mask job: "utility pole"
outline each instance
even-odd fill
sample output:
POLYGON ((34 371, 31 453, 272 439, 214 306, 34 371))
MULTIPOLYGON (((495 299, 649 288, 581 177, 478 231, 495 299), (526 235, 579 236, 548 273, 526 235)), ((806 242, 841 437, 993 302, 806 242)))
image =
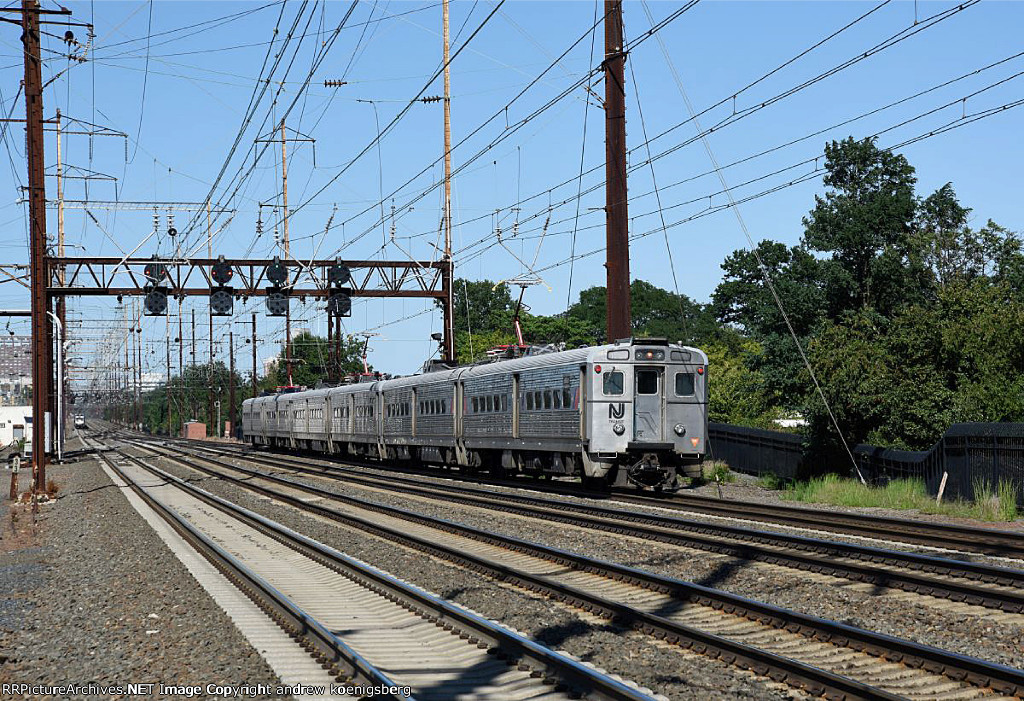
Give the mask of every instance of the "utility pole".
MULTIPOLYGON (((57 251, 59 258, 65 256, 64 227, 63 172, 61 140, 61 111, 56 109, 56 181, 57 195, 58 241, 57 251)), ((57 371, 58 379, 58 396, 67 398, 67 374, 65 344, 67 334, 66 311, 66 300, 62 297, 56 300, 56 313, 58 321, 58 334, 57 341, 61 366, 57 371)), ((59 402, 60 406, 57 413, 55 425, 58 455, 62 455, 65 436, 65 402, 59 402)), ((63 265, 56 270, 60 286, 65 285, 65 272, 63 265)))
MULTIPOLYGON (((289 219, 287 193, 287 156, 286 149, 287 137, 284 117, 281 123, 282 182, 283 230, 283 252, 285 260, 290 258, 289 227, 289 219)), ((292 370, 292 344, 290 310, 290 303, 286 309, 286 359, 287 381, 289 386, 293 385, 292 370)))
POLYGON ((184 424, 185 418, 184 411, 185 393, 183 357, 183 327, 181 309, 181 298, 179 298, 178 305, 178 366, 180 385, 180 389, 178 399, 179 423, 180 435, 184 435, 184 424))
POLYGON ((257 330, 256 313, 252 313, 252 337, 251 341, 252 349, 252 395, 254 398, 258 395, 257 372, 257 330))
POLYGON ((453 364, 455 359, 454 336, 453 279, 451 216, 451 136, 450 113, 450 77, 449 0, 443 0, 443 32, 444 94, 443 106, 444 114, 444 201, 443 205, 444 235, 444 258, 446 266, 442 272, 442 287, 444 303, 443 315, 444 331, 443 361, 453 364))
POLYGON ((172 437, 172 425, 171 410, 172 406, 171 395, 171 356, 170 333, 170 316, 166 316, 165 334, 166 346, 165 351, 166 357, 165 395, 167 416, 167 436, 172 437))
POLYGON ((128 374, 129 362, 129 351, 128 347, 129 337, 125 338, 124 348, 125 352, 124 359, 125 364, 124 367, 123 379, 124 385, 122 406, 123 404, 123 423, 128 424, 129 408, 128 404, 129 390, 128 374))
MULTIPOLYGON (((282 224, 283 228, 281 245, 282 251, 282 257, 286 260, 290 259, 289 219, 287 187, 287 153, 286 144, 289 139, 284 118, 282 118, 279 127, 275 127, 274 131, 280 130, 282 169, 282 224)), ((293 372, 291 326, 290 303, 286 309, 285 322, 286 341, 285 346, 285 353, 287 380, 288 386, 293 384, 292 376, 293 372)), ((290 137, 292 141, 307 141, 314 144, 315 140, 296 131, 297 136, 290 137)), ((268 138, 260 137, 256 142, 276 142, 277 138, 272 137, 268 138)), ((315 164, 315 145, 314 147, 314 166, 315 164)))
MULTIPOLYGON (((213 315, 212 308, 209 311, 209 357, 207 391, 208 398, 207 417, 208 420, 207 425, 212 427, 214 420, 214 392, 213 388, 214 376, 214 344, 213 315)), ((212 429, 211 435, 216 438, 219 433, 219 420, 218 427, 212 429)))
POLYGON ((233 329, 229 333, 229 399, 228 420, 231 428, 230 435, 234 436, 236 432, 235 385, 235 365, 234 358, 233 329))
POLYGON ((608 342, 632 336, 631 317, 626 162, 624 67, 622 12, 622 0, 605 0, 605 61, 606 161, 606 210, 607 338, 608 342))
POLYGON ((327 373, 328 383, 336 383, 335 374, 334 345, 334 319, 330 309, 328 309, 327 318, 327 373))
POLYGON ((31 251, 31 295, 33 362, 33 461, 34 491, 45 492, 46 481, 45 470, 47 462, 45 433, 50 404, 52 364, 52 329, 49 319, 48 272, 45 209, 45 178, 42 89, 40 49, 40 10, 35 0, 22 0, 21 12, 22 16, 24 69, 24 88, 26 109, 27 155, 31 251))
MULTIPOLYGON (((196 348, 195 323, 195 310, 191 309, 191 361, 190 368, 194 376, 195 370, 195 366, 196 360, 195 356, 196 348)), ((191 391, 189 393, 189 408, 191 412, 194 409, 193 404, 193 399, 191 391)), ((189 418, 192 419, 198 419, 198 416, 194 415, 189 418)), ((196 410, 195 414, 199 414, 196 410)))
MULTIPOLYGON (((208 368, 207 397, 208 401, 207 412, 207 427, 212 426, 214 417, 213 376, 214 368, 213 364, 214 356, 214 346, 213 311, 211 306, 208 313, 209 331, 209 364, 208 368)), ((207 239, 208 257, 212 259, 212 239, 211 204, 208 199, 206 203, 207 223, 207 239)), ((217 422, 217 427, 213 429, 211 435, 216 438, 219 434, 219 418, 217 422)))
POLYGON ((340 384, 342 377, 342 364, 341 351, 342 347, 341 340, 341 325, 342 323, 340 315, 335 317, 335 332, 334 336, 335 346, 335 356, 336 368, 335 373, 338 381, 340 384))

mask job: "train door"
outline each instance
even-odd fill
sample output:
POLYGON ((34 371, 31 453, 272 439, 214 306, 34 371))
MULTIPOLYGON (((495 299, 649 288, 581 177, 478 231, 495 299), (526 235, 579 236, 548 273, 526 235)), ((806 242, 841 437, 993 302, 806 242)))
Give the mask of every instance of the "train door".
POLYGON ((520 375, 516 372, 512 377, 512 438, 520 438, 520 375))
POLYGON ((638 442, 660 442, 662 438, 662 432, 663 420, 662 416, 663 404, 663 373, 662 368, 654 367, 636 367, 634 372, 635 380, 634 407, 634 439, 638 442))

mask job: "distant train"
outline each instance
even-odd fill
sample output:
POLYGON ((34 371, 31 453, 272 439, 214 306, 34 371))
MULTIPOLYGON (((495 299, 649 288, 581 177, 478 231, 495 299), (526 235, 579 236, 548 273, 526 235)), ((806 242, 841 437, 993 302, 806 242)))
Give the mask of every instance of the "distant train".
POLYGON ((257 397, 243 402, 242 423, 244 440, 255 445, 355 456, 390 462, 418 462, 500 474, 576 475, 591 487, 601 484, 633 485, 658 489, 674 486, 676 475, 697 476, 706 451, 707 429, 707 356, 702 351, 656 339, 627 339, 608 345, 555 352, 441 370, 394 379, 378 379, 368 375, 355 384, 257 397))

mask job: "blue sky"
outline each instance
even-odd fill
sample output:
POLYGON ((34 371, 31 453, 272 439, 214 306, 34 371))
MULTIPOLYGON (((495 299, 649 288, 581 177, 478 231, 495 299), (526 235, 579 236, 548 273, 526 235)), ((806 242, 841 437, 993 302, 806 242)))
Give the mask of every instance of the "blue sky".
MULTIPOLYGON (((734 249, 748 247, 702 145, 696 135, 668 61, 698 113, 704 129, 720 124, 707 138, 737 201, 772 190, 739 206, 752 236, 796 243, 822 179, 810 175, 827 139, 878 134, 881 146, 898 144, 943 127, 965 124, 899 149, 916 168, 922 197, 951 180, 978 227, 990 218, 1013 230, 1024 230, 1019 202, 1022 108, 1010 109, 968 124, 969 118, 1022 98, 1024 3, 987 2, 965 7, 949 2, 735 2, 703 0, 631 50, 627 66, 627 135, 630 148, 631 234, 633 275, 670 289, 674 286, 666 248, 671 250, 680 292, 705 302, 721 278, 720 261, 734 249), (785 97, 773 99, 901 34, 909 36, 785 97), (1004 62, 864 118, 853 118, 999 62, 1004 62), (835 33, 831 38, 745 91, 741 89, 835 33), (809 138, 734 166, 729 164, 812 134, 809 138), (669 226, 661 232, 654 182, 669 226), (653 177, 644 140, 652 139, 653 177)), ((268 133, 286 106, 298 98, 287 124, 316 141, 289 143, 289 199, 293 256, 431 258, 440 212, 441 104, 414 104, 379 145, 357 158, 382 127, 392 121, 416 94, 440 95, 441 81, 426 85, 440 64, 440 3, 359 3, 303 89, 302 82, 351 3, 123 2, 67 2, 77 21, 94 22, 96 35, 87 62, 69 65, 59 26, 44 41, 45 109, 125 132, 129 139, 70 136, 63 143, 66 163, 118 178, 88 182, 92 199, 204 201, 221 169, 249 174, 232 198, 221 183, 213 199, 234 212, 216 219, 214 254, 273 256, 275 208, 263 207, 263 234, 255 233, 260 204, 280 202, 280 158, 273 148, 253 165, 253 140, 268 133), (265 59, 284 47, 283 61, 247 127, 240 129, 265 59), (346 79, 341 88, 324 88, 324 79, 346 79), (384 225, 379 224, 381 189, 386 196, 384 225)), ((598 100, 579 86, 540 112, 601 62, 602 33, 590 47, 595 3, 510 1, 495 12, 452 63, 452 120, 455 149, 454 221, 457 276, 505 280, 527 272, 517 258, 533 262, 547 286, 531 287, 525 300, 537 313, 557 313, 585 287, 604 283, 602 189, 577 197, 603 181, 603 115, 598 100), (597 252, 567 265, 575 232, 576 255, 597 252)), ((381 370, 411 373, 435 348, 428 336, 441 326, 427 301, 357 301, 346 331, 376 330, 370 361, 381 370)), ((96 211, 68 211, 66 230, 73 254, 113 255, 136 247, 153 229, 153 211, 96 211)), ((27 261, 25 213, 17 189, 25 180, 23 131, 11 124, 0 169, 0 255, 7 262, 27 261)), ((116 320, 125 315, 112 300, 82 299, 71 304, 83 341, 76 352, 88 361, 101 338, 107 352, 120 342, 116 320)), ((5 115, 22 116, 23 98, 12 104, 22 75, 17 27, 0 28, 0 87, 5 115)), ((626 42, 637 41, 651 26, 679 9, 682 3, 626 1, 626 42)), ((453 48, 461 46, 497 5, 461 0, 452 4, 453 48)), ((143 319, 147 371, 163 369, 165 320, 143 319)), ((261 358, 272 354, 284 333, 260 308, 261 358)), ((312 302, 293 306, 295 323, 323 332, 323 313, 312 302)), ((143 254, 171 252, 163 213, 158 233, 138 250, 143 254)), ((0 307, 27 306, 23 287, 0 283, 0 307)), ((67 180, 66 198, 83 198, 85 180, 67 180)), ((184 306, 205 321, 205 299, 184 306)), ((236 304, 237 321, 248 320, 253 305, 236 304)), ((52 173, 55 141, 47 133, 47 162, 52 173)), ((212 329, 217 342, 227 334, 230 319, 212 329)), ((178 212, 174 225, 184 231, 190 216, 178 212)), ((9 328, 27 333, 27 324, 14 320, 9 328)), ((204 321, 197 336, 210 338, 204 321)))

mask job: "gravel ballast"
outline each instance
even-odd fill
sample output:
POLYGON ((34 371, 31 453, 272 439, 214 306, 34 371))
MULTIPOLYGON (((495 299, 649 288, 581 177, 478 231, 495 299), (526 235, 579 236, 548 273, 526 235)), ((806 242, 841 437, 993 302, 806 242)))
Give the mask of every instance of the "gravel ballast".
MULTIPOLYGON (((5 503, 0 508, 3 538, 0 548, 0 587, 14 595, 0 609, 0 683, 105 685, 148 682, 183 685, 278 684, 278 679, 218 605, 205 592, 112 483, 94 459, 48 468, 48 476, 60 486, 56 503, 41 506, 35 524, 30 507, 5 503)), ((103 698, 122 698, 115 694, 103 698)))
POLYGON ((623 676, 672 699, 776 699, 802 697, 802 693, 713 659, 684 650, 622 628, 546 598, 495 581, 411 549, 310 516, 239 487, 207 477, 169 461, 151 458, 151 462, 212 492, 435 593, 521 632, 553 649, 567 651, 603 669, 623 676))
POLYGON ((753 563, 674 546, 588 530, 579 527, 377 490, 328 479, 292 475, 288 478, 390 506, 576 552, 591 557, 613 561, 727 591, 789 609, 1019 668, 1024 667, 1024 615, 1009 615, 974 606, 969 614, 941 599, 877 590, 868 586, 774 565, 753 563))

